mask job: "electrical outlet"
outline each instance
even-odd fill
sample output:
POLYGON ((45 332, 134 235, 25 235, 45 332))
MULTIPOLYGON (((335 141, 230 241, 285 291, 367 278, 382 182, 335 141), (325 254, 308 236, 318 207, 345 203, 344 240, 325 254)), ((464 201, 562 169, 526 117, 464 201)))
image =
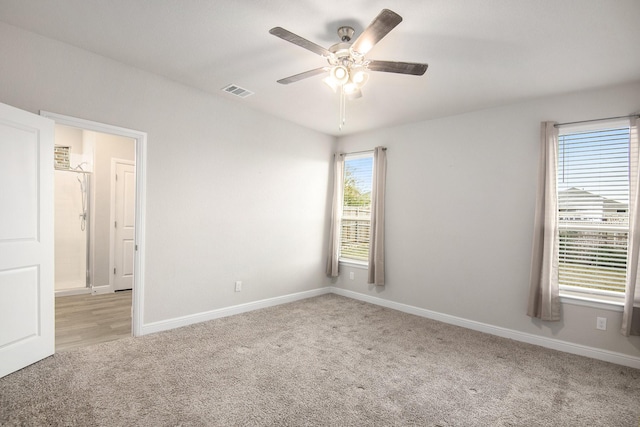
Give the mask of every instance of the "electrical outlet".
POLYGON ((350 272, 349 275, 350 280, 354 280, 354 272, 350 272))
POLYGON ((236 281, 235 284, 235 292, 240 292, 242 289, 242 282, 240 281, 236 281))
POLYGON ((601 317, 597 317, 596 328, 599 330, 606 330, 607 318, 601 317))

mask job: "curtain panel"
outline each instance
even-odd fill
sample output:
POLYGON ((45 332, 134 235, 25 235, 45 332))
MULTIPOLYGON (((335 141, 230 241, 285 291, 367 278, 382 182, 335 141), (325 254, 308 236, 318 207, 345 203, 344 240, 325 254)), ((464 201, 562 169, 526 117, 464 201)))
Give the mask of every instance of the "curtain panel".
POLYGON ((558 248, 559 242, 558 219, 557 175, 558 155, 558 129, 554 126, 556 122, 542 122, 541 129, 539 171, 534 219, 534 232, 530 281, 530 290, 528 304, 527 315, 547 321, 560 321, 560 303, 558 277, 558 248))
POLYGON ((368 275, 368 283, 383 286, 385 283, 385 264, 384 241, 385 201, 386 171, 386 148, 382 147, 375 147, 374 152, 372 187, 370 241, 368 275))
POLYGON ((339 251, 340 241, 341 219, 341 212, 343 200, 344 168, 344 154, 338 153, 334 155, 333 193, 330 228, 329 251, 327 259, 326 274, 331 277, 338 277, 339 273, 339 251))
POLYGON ((625 297, 621 333, 626 336, 633 335, 640 335, 640 286, 636 285, 639 275, 638 268, 640 253, 640 177, 639 169, 640 153, 638 129, 640 122, 640 117, 635 117, 631 119, 630 128, 630 177, 629 210, 629 234, 627 258, 627 274, 625 288, 625 297))

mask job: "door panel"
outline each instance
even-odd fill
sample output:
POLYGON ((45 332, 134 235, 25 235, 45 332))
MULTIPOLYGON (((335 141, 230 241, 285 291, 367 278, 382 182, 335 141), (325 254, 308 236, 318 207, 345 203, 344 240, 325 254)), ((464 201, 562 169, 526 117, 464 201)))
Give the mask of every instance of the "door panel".
POLYGON ((0 378, 54 353, 53 224, 53 121, 0 103, 0 192, 2 199, 0 206, 0 378))
POLYGON ((115 213, 114 252, 115 270, 114 275, 114 290, 132 289, 133 285, 133 273, 135 242, 134 238, 135 234, 135 166, 132 164, 118 162, 116 165, 115 213))
POLYGON ((122 240, 123 249, 122 252, 123 258, 121 262, 123 274, 123 276, 129 277, 133 277, 134 253, 134 243, 133 239, 122 240))
POLYGON ((1 122, 0 127, 0 134, 2 138, 0 142, 0 169, 4 177, 13 177, 3 185, 2 200, 0 207, 0 235, 0 241, 22 240, 31 241, 37 240, 38 224, 38 208, 37 210, 39 185, 38 178, 38 151, 39 141, 38 136, 34 129, 24 128, 13 122, 1 122))
POLYGON ((13 326, 10 328, 1 328, 0 333, 0 343, 14 345, 38 335, 38 274, 38 267, 31 267, 11 269, 0 272, 0 311, 3 315, 3 322, 13 326), (32 316, 24 316, 24 313, 36 313, 32 316))

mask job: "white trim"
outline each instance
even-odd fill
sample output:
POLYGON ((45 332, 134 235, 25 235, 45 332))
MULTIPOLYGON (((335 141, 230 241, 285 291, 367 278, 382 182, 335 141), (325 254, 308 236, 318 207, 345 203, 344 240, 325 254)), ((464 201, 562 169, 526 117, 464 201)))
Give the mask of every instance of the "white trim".
POLYGON ((344 153, 342 154, 344 159, 346 160, 347 158, 352 159, 372 158, 373 160, 374 154, 374 150, 364 150, 366 151, 361 151, 350 153, 344 153))
POLYGON ((596 297, 580 296, 582 295, 563 294, 561 291, 560 298, 560 302, 563 304, 582 306, 593 308, 601 310, 605 310, 617 312, 622 312, 624 307, 623 308, 623 303, 616 301, 604 301, 596 297))
POLYGON ((312 290, 246 303, 180 317, 151 323, 143 325, 142 330, 142 335, 164 331, 193 324, 252 311, 275 306, 330 293, 332 288, 326 287, 312 290))
POLYGON ((103 285, 97 286, 93 285, 91 289, 92 294, 95 295, 103 294, 112 293, 114 292, 111 286, 107 285, 103 285))
POLYGON ((134 268, 134 288, 132 294, 132 336, 142 336, 144 301, 145 245, 146 192, 146 167, 147 133, 138 131, 78 118, 41 110, 40 115, 56 121, 56 123, 98 132, 112 134, 131 138, 135 140, 136 186, 135 239, 138 249, 135 253, 134 268))
POLYGON ((640 369, 640 358, 624 354, 554 339, 517 331, 470 320, 408 305, 387 300, 339 288, 332 287, 330 292, 343 296, 419 316, 497 336, 565 352, 634 368, 640 369))
POLYGON ((368 262, 364 261, 353 260, 351 259, 350 259, 343 258, 339 259, 339 264, 344 266, 346 267, 350 267, 367 270, 368 268, 368 262))
POLYGON ((330 293, 415 315, 481 332, 530 344, 630 367, 640 369, 640 358, 620 353, 535 335, 470 320, 379 298, 335 287, 324 287, 316 289, 237 305, 167 320, 149 323, 142 326, 142 335, 165 331, 184 326, 270 307, 330 293))
POLYGON ((591 131, 606 130, 611 129, 626 128, 630 127, 630 117, 626 117, 624 118, 616 118, 597 120, 580 122, 571 124, 562 125, 558 126, 559 136, 562 136, 574 133, 582 133, 591 131))
POLYGON ((59 297, 76 295, 89 294, 91 293, 91 289, 86 287, 82 287, 84 288, 55 290, 55 297, 59 297))

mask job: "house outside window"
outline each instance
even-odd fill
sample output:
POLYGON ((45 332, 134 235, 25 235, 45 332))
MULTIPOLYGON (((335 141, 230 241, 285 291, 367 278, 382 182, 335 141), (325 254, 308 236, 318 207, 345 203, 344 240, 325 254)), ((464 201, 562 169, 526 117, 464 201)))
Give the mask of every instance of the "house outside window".
POLYGON ((629 163, 630 133, 629 126, 620 124, 598 129, 588 128, 575 128, 563 130, 559 133, 557 186, 558 192, 559 255, 559 284, 562 295, 591 295, 597 299, 622 297, 625 290, 629 225, 629 163))
POLYGON ((345 154, 344 168, 343 199, 341 221, 339 259, 343 261, 366 264, 368 261, 370 242, 371 210, 371 196, 373 169, 373 153, 345 154))

